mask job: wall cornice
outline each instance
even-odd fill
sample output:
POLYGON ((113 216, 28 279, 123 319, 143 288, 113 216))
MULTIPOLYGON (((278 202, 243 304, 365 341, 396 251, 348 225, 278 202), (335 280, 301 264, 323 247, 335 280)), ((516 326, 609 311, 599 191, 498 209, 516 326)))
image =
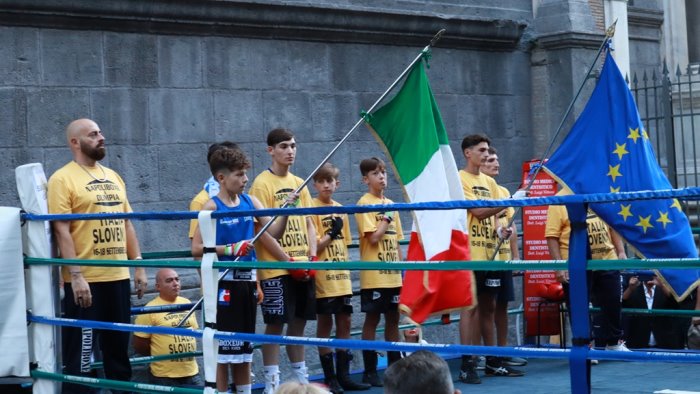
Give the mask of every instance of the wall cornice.
POLYGON ((101 30, 161 34, 208 35, 271 39, 279 39, 419 46, 424 46, 439 29, 445 28, 447 32, 439 43, 438 47, 463 49, 468 48, 501 51, 515 49, 526 27, 525 23, 511 20, 481 19, 462 16, 416 13, 400 13, 390 9, 384 10, 329 8, 297 5, 267 4, 255 2, 160 0, 114 0, 106 1, 78 0, 67 2, 43 0, 0 0, 0 25, 24 26, 65 29, 101 30))

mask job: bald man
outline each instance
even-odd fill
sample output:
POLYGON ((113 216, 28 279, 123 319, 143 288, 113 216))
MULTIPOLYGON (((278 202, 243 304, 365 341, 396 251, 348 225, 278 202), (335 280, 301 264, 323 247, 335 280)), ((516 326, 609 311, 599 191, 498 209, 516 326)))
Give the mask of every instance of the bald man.
MULTIPOLYGON (((176 359, 150 363, 150 373, 149 382, 154 384, 181 387, 186 386, 202 386, 204 383, 199 375, 198 365, 194 357, 185 357, 176 359)), ((135 332, 132 338, 133 347, 139 354, 155 356, 160 355, 194 352, 198 349, 195 337, 135 332)), ((164 268, 157 271, 155 287, 159 294, 155 299, 147 303, 146 306, 157 306, 183 304, 190 304, 190 299, 179 296, 181 288, 179 275, 172 269, 164 268)), ((145 314, 139 315, 134 324, 164 327, 176 327, 185 316, 188 311, 177 311, 145 314)), ((195 316, 191 315, 181 328, 188 328, 197 329, 198 325, 195 316)))
MULTIPOLYGON (((100 164, 106 153, 104 136, 96 123, 88 119, 79 119, 70 123, 66 129, 67 142, 74 159, 50 176, 48 184, 48 206, 50 214, 116 213, 131 212, 124 182, 116 172, 100 164)), ((64 265, 62 269, 62 277, 65 284, 64 317, 89 320, 124 323, 130 323, 130 273, 128 267, 107 267, 64 265)), ((130 221, 121 219, 70 221, 52 221, 52 227, 61 258, 72 259, 141 260, 141 255, 136 233, 130 221)), ((71 375, 93 376, 94 372, 90 367, 94 340, 99 338, 104 364, 105 376, 109 379, 129 381, 131 377, 131 368, 128 357, 129 333, 110 330, 100 330, 98 337, 94 337, 94 329, 65 327, 62 334, 64 373, 71 375)), ((139 299, 147 287, 146 273, 143 268, 135 268, 134 283, 139 299)), ((92 391, 89 387, 64 382, 62 393, 87 393, 92 391)))

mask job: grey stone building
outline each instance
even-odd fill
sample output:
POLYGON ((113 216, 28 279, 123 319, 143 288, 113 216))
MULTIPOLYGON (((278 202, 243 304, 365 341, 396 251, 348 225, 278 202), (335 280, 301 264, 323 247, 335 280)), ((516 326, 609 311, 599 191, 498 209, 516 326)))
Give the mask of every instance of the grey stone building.
MULTIPOLYGON (((77 117, 90 117, 99 123, 107 139, 108 153, 105 163, 123 175, 135 211, 184 211, 209 175, 205 157, 208 144, 227 139, 240 143, 252 160, 251 177, 268 167, 264 138, 269 129, 280 126, 294 129, 299 143, 297 163, 292 171, 304 178, 440 28, 447 31, 433 51, 428 74, 459 164, 463 164, 459 144, 464 135, 477 132, 489 134, 500 151, 503 183, 513 190, 517 187, 522 161, 541 157, 601 43, 606 26, 618 17, 618 32, 615 43, 622 69, 634 72, 660 68, 663 60, 683 68, 700 61, 700 7, 695 0, 263 0, 150 1, 134 0, 94 1, 0 0, 0 206, 19 206, 13 168, 31 162, 41 162, 48 176, 70 159, 64 136, 64 125, 77 117)), ((357 165, 362 158, 383 154, 366 128, 359 129, 331 160, 341 169, 342 184, 337 197, 342 204, 353 204, 364 191, 357 165)), ((189 248, 186 222, 148 222, 136 223, 144 251, 181 250, 189 248)), ((581 110, 594 82, 589 81, 573 113, 581 110)), ((389 198, 403 200, 398 183, 392 182, 389 198)))
MULTIPOLYGON (((697 23, 679 24, 682 30, 668 24, 698 15, 684 12, 683 1, 638 0, 626 2, 617 0, 381 1, 279 1, 273 0, 183 2, 123 0, 97 3, 88 0, 65 2, 2 0, 0 4, 0 117, 4 121, 0 141, 0 205, 18 206, 13 167, 30 162, 42 162, 48 176, 69 159, 62 130, 71 119, 86 116, 97 120, 106 134, 109 152, 105 163, 124 175, 136 211, 184 210, 209 174, 204 158, 206 145, 226 138, 241 143, 253 160, 252 175, 268 166, 263 137, 272 127, 287 126, 298 134, 300 158, 293 171, 304 178, 333 145, 441 27, 448 31, 434 50, 429 75, 460 165, 462 156, 457 144, 466 133, 481 132, 491 135, 504 160, 502 182, 515 188, 521 161, 541 156, 602 39, 608 4, 624 4, 629 35, 629 70, 658 67, 664 58, 688 62, 689 54, 697 62, 697 23)), ((338 199, 345 204, 353 204, 363 190, 356 165, 362 157, 382 154, 370 134, 362 127, 332 159, 341 169, 343 182, 338 199)), ((186 247, 185 222, 168 225, 169 232, 152 231, 151 223, 141 223, 140 236, 147 251, 186 247)), ((400 187, 393 182, 390 196, 400 201, 400 187)), ((579 110, 585 102, 585 93, 575 106, 579 110)))

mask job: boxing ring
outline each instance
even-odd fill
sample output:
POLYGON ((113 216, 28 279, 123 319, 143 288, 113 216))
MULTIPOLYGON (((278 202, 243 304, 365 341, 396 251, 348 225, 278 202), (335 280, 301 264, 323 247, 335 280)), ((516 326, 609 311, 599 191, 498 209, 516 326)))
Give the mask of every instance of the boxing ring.
MULTIPOLYGON (((604 269, 673 267, 700 268, 700 259, 613 260, 586 260, 587 229, 584 224, 587 204, 643 199, 672 198, 683 200, 696 200, 700 198, 700 188, 663 191, 545 197, 518 200, 460 201, 362 206, 269 209, 225 214, 214 212, 142 212, 115 214, 47 215, 41 205, 41 189, 35 188, 21 196, 26 213, 14 208, 0 208, 4 232, 25 233, 23 238, 16 236, 8 242, 18 243, 25 256, 15 263, 26 267, 22 287, 27 286, 26 320, 29 342, 28 359, 31 370, 19 371, 34 377, 34 393, 58 392, 57 382, 72 382, 91 386, 141 392, 214 393, 217 340, 226 338, 262 343, 395 351, 429 350, 444 355, 470 354, 568 360, 571 389, 573 393, 590 393, 590 359, 700 364, 700 353, 691 351, 681 353, 642 351, 624 352, 589 349, 590 338, 588 293, 586 270, 604 269), (552 270, 568 269, 570 273, 572 347, 566 349, 554 348, 469 346, 453 344, 423 344, 345 339, 281 336, 227 332, 216 330, 216 293, 219 268, 251 268, 250 262, 218 262, 214 253, 206 253, 201 260, 148 259, 135 261, 55 259, 50 256, 48 221, 55 220, 123 219, 157 221, 188 220, 198 217, 205 247, 214 247, 214 219, 221 217, 344 213, 348 214, 392 210, 398 211, 466 209, 481 207, 521 207, 530 205, 567 205, 572 226, 569 262, 563 261, 453 261, 431 262, 416 261, 394 262, 254 262, 253 269, 281 268, 373 270, 380 269, 405 270, 552 270), (58 301, 55 294, 46 291, 57 284, 51 268, 63 264, 106 266, 200 268, 202 273, 204 328, 197 330, 79 320, 56 317, 58 301), (78 327, 158 334, 193 336, 201 339, 205 387, 201 389, 190 389, 60 374, 60 363, 55 356, 60 353, 56 327, 78 327)), ((41 180, 33 166, 23 175, 16 175, 41 180)), ((24 298, 24 293, 17 292, 16 297, 24 298)))

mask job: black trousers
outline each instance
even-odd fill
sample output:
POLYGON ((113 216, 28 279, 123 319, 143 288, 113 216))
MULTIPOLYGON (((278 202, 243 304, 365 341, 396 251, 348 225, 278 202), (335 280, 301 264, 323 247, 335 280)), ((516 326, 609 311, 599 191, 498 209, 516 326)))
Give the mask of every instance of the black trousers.
MULTIPOLYGON (((595 343, 599 346, 603 345, 616 345, 623 335, 621 315, 622 282, 622 278, 618 270, 597 270, 597 271, 587 271, 589 297, 594 305, 600 307, 601 312, 593 317, 593 333, 594 337, 599 339, 604 343, 595 343)), ((568 306, 570 305, 569 298, 569 284, 564 284, 563 287, 565 292, 568 306)))
MULTIPOLYGON (((98 339, 104 365, 104 372, 107 379, 130 381, 132 372, 128 356, 130 333, 126 332, 110 330, 94 330, 90 328, 62 327, 62 349, 64 373, 69 375, 88 376, 94 377, 95 373, 90 368, 94 341, 98 339)), ((64 317, 69 318, 119 323, 130 323, 131 316, 130 309, 130 281, 127 279, 118 281, 89 283, 92 296, 92 305, 88 308, 81 308, 75 304, 71 284, 65 283, 65 294, 63 307, 64 317)), ((70 383, 63 383, 62 393, 95 393, 98 389, 70 383)))

